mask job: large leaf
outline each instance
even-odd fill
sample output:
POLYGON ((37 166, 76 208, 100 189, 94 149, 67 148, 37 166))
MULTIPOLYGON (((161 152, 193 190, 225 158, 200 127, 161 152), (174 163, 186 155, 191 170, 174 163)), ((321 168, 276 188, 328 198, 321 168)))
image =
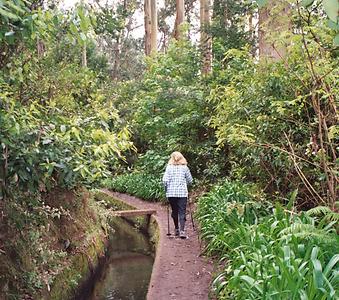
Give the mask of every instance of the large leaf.
POLYGON ((261 8, 265 6, 267 4, 268 0, 256 0, 257 4, 258 4, 259 8, 261 8))
POLYGON ((8 18, 13 20, 17 20, 20 19, 18 15, 14 14, 11 12, 0 7, 0 15, 1 15, 8 18))
POLYGON ((301 3, 302 6, 307 7, 308 7, 313 4, 314 0, 303 0, 301 3))
POLYGON ((338 23, 338 17, 339 5, 339 1, 337 0, 323 0, 323 3, 324 9, 330 20, 331 19, 333 22, 338 23))
POLYGON ((339 254, 337 254, 333 256, 327 265, 324 270, 324 275, 327 276, 333 268, 339 261, 339 254))
POLYGON ((339 34, 337 34, 334 39, 333 41, 335 46, 339 46, 339 34))
POLYGON ((314 268, 313 271, 313 275, 314 283, 317 289, 321 289, 323 286, 323 278, 322 267, 321 262, 317 259, 312 259, 312 263, 314 268))

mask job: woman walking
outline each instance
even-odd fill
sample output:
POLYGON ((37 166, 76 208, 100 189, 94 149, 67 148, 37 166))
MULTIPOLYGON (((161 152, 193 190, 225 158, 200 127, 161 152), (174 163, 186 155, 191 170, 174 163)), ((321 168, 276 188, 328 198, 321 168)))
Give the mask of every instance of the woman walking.
POLYGON ((175 227, 175 235, 179 237, 184 239, 187 237, 185 233, 186 209, 187 202, 188 196, 188 190, 187 186, 192 183, 193 179, 191 175, 190 171, 187 165, 187 161, 181 153, 176 151, 172 153, 165 172, 163 176, 163 183, 165 187, 166 196, 171 206, 172 211, 171 215, 173 219, 175 227))

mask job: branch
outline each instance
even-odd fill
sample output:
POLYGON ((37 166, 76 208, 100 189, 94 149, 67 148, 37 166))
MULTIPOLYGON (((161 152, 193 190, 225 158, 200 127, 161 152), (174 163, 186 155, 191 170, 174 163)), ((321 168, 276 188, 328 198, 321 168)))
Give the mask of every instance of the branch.
MULTIPOLYGON (((300 28, 302 33, 302 41, 308 58, 311 70, 312 76, 315 81, 317 81, 317 76, 315 72, 311 56, 308 49, 306 42, 304 28, 302 24, 301 24, 300 28)), ((301 18, 301 15, 299 2, 297 2, 297 8, 299 17, 301 18)))
POLYGON ((322 203, 327 204, 325 200, 320 196, 307 179, 306 177, 298 165, 297 161, 296 161, 295 157, 297 157, 294 152, 293 146, 292 145, 286 133, 284 131, 284 134, 288 142, 289 146, 291 150, 291 158, 298 173, 305 186, 311 194, 313 194, 317 196, 322 203))

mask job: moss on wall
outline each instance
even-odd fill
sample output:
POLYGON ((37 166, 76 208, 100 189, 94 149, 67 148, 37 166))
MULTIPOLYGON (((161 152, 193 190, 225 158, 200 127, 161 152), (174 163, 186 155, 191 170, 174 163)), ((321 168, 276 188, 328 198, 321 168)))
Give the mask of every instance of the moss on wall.
MULTIPOLYGON (((42 299, 51 300, 68 299, 73 297, 76 292, 76 288, 86 282, 95 268, 97 268, 99 262, 99 258, 104 255, 109 237, 104 235, 102 230, 98 230, 97 232, 92 234, 96 242, 89 245, 85 253, 80 252, 75 255, 68 268, 61 274, 57 278, 49 295, 42 299)), ((147 232, 153 245, 153 251, 155 251, 159 238, 159 234, 160 234, 157 222, 153 216, 144 216, 140 217, 131 217, 126 219, 137 228, 147 232)), ((112 197, 101 191, 95 191, 93 194, 95 201, 104 201, 106 207, 116 210, 127 210, 136 209, 136 208, 124 202, 112 197)), ((110 222, 119 223, 119 217, 116 217, 110 222)))
MULTIPOLYGON (((119 217, 112 217, 111 210, 130 210, 135 208, 100 191, 90 192, 83 188, 72 191, 57 190, 45 195, 43 206, 36 208, 38 212, 42 212, 44 217, 36 214, 19 228, 14 226, 12 220, 4 220, 8 223, 6 231, 6 242, 0 255, 0 299, 5 300, 23 299, 62 300, 73 298, 79 289, 91 276, 103 259, 108 244, 113 222, 118 222, 119 217), (50 212, 62 212, 59 217, 52 216, 50 212)), ((154 216, 130 217, 127 221, 131 223, 137 228, 147 233, 155 246, 158 242, 159 232, 154 216)), ((13 207, 13 215, 18 215, 21 211, 25 212, 25 207, 13 207)))
POLYGON ((107 237, 103 236, 102 231, 92 232, 92 243, 89 244, 87 248, 82 251, 80 251, 73 256, 70 262, 68 267, 56 278, 55 282, 52 287, 50 293, 43 295, 43 299, 54 300, 67 299, 71 298, 75 295, 78 288, 79 283, 86 280, 97 266, 100 258, 105 254, 105 252, 107 241, 107 237))

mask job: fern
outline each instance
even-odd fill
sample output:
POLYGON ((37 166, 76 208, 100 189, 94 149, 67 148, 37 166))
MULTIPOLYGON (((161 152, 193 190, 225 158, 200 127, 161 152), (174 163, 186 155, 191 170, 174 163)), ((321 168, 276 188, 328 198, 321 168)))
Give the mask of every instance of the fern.
MULTIPOLYGON (((281 238, 290 234, 296 235, 297 234, 303 233, 307 235, 314 233, 316 230, 316 229, 313 225, 309 224, 299 223, 293 223, 292 225, 280 231, 279 236, 280 234, 281 238)), ((324 232, 323 234, 325 234, 324 232)))
POLYGON ((339 220, 339 213, 336 212, 331 210, 329 207, 323 206, 318 206, 316 207, 311 209, 306 212, 306 215, 311 216, 317 216, 322 218, 320 224, 324 226, 327 223, 333 223, 328 225, 331 225, 329 226, 325 226, 328 227, 333 227, 333 226, 338 228, 339 220))
POLYGON ((333 212, 329 213, 324 217, 326 221, 332 222, 336 222, 337 225, 339 222, 339 213, 338 213, 331 211, 333 212))
POLYGON ((313 216, 326 215, 333 212, 331 210, 329 207, 325 206, 318 206, 316 207, 315 207, 307 211, 306 214, 309 216, 313 216))

